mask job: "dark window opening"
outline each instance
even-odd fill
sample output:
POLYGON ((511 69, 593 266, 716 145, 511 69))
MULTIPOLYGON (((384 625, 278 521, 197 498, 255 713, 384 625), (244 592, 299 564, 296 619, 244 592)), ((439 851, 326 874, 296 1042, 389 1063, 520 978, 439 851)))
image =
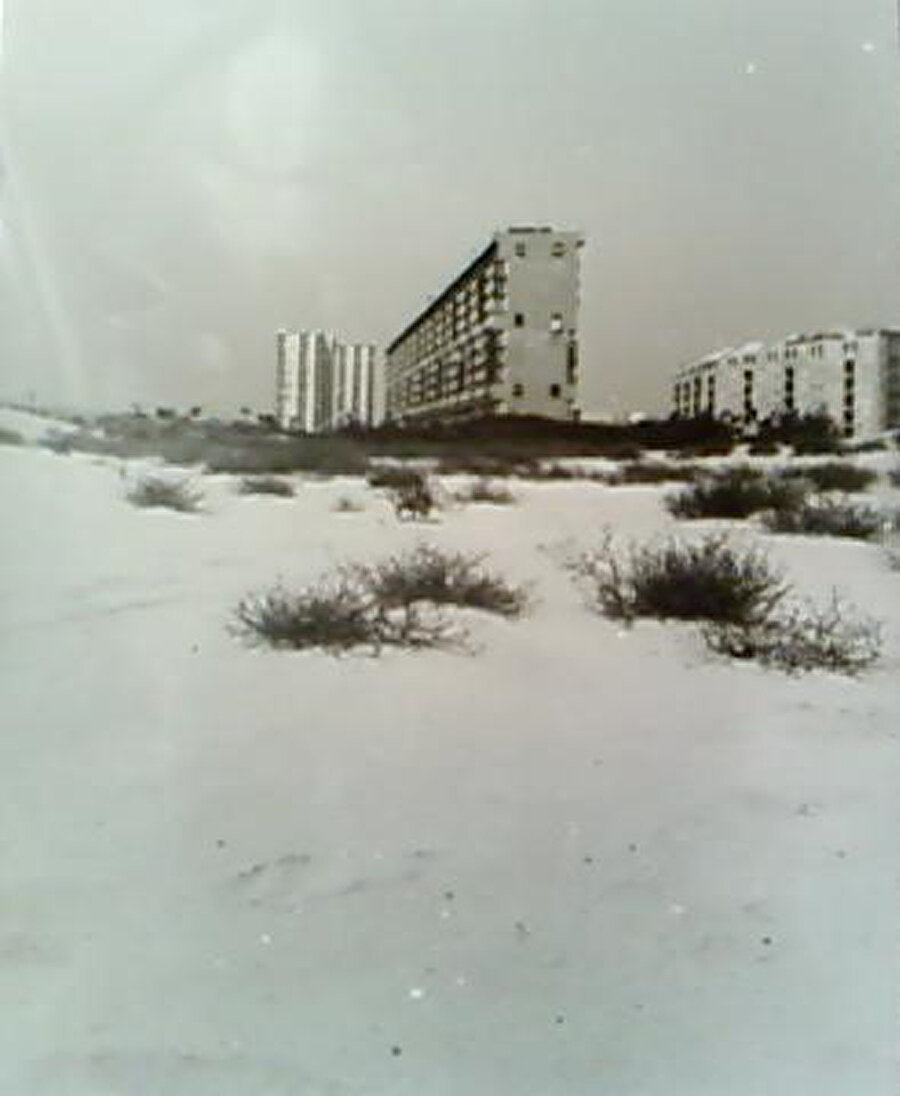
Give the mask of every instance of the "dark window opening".
POLYGON ((514 317, 514 324, 516 327, 520 327, 524 326, 525 318, 523 313, 516 313, 514 317))
POLYGON ((526 245, 523 243, 516 243, 515 248, 515 253, 517 257, 524 258, 526 255, 526 245))
POLYGON ((551 398, 559 398, 561 394, 561 386, 558 384, 551 384, 549 391, 551 398))
POLYGON ((521 398, 524 394, 524 386, 520 383, 515 383, 512 388, 512 396, 515 398, 521 398))

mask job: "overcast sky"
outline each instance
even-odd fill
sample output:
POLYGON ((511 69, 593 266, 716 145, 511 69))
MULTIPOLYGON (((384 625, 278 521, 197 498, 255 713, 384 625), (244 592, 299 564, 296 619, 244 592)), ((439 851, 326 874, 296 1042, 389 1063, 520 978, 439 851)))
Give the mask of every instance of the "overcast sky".
POLYGON ((280 326, 333 328, 347 339, 386 342, 502 225, 534 222, 584 230, 582 328, 586 410, 668 409, 670 371, 681 361, 723 344, 830 325, 900 324, 900 118, 895 0, 89 0, 5 0, 0 181, 0 393, 104 406, 141 402, 267 409, 272 397, 274 330, 280 326))

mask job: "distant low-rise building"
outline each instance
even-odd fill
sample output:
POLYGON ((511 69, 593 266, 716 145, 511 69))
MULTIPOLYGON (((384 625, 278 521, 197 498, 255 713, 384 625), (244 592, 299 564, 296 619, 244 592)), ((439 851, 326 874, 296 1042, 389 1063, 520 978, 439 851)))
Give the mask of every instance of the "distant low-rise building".
POLYGON ((519 227, 495 233, 490 242, 389 345, 386 356, 386 416, 398 422, 445 421, 489 415, 536 415, 565 420, 578 419, 578 349, 579 251, 584 241, 580 233, 543 227, 519 227))
POLYGON ((710 416, 729 419, 749 428, 759 421, 793 415, 828 415, 847 437, 869 437, 900 426, 900 328, 842 330, 793 335, 772 345, 755 342, 716 352, 678 369, 673 386, 673 410, 682 417, 710 416))
POLYGON ((375 347, 371 345, 342 343, 331 333, 320 331, 282 331, 276 336, 276 386, 275 415, 282 428, 317 433, 355 424, 369 426, 375 422, 377 364, 375 347))

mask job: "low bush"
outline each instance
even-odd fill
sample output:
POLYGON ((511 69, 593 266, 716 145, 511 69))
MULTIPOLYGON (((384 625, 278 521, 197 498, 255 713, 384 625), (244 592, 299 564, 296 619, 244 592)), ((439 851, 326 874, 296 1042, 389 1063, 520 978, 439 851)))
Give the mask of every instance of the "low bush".
POLYGON ((797 468, 789 468, 782 474, 788 478, 805 479, 819 492, 855 492, 864 491, 878 480, 877 472, 845 462, 832 461, 823 464, 797 468))
POLYGON ((279 585, 266 592, 245 597, 236 608, 231 631, 248 642, 293 649, 320 648, 336 654, 362 647, 377 655, 384 647, 427 648, 465 645, 466 632, 443 615, 449 606, 479 609, 511 618, 522 614, 528 603, 527 594, 483 568, 483 557, 444 552, 430 546, 423 546, 372 565, 358 565, 340 568, 322 580, 293 594, 279 585))
POLYGON ((776 456, 780 451, 780 446, 775 440, 761 439, 752 441, 748 448, 749 454, 755 456, 776 456))
POLYGON ((440 459, 437 470, 440 475, 471 475, 503 478, 520 475, 525 476, 538 476, 540 472, 540 462, 523 456, 522 458, 459 453, 461 454, 445 455, 440 459))
POLYGON ((733 453, 736 442, 732 439, 725 439, 720 441, 690 447, 679 450, 675 455, 677 460, 692 460, 715 457, 726 457, 733 453))
POLYGON ((816 536, 827 536, 871 540, 884 530, 885 526, 890 524, 890 520, 872 507, 827 499, 819 501, 806 501, 797 507, 771 510, 762 515, 763 525, 771 532, 778 534, 802 534, 816 536))
POLYGON ((649 485, 672 483, 686 483, 694 481, 701 472, 696 465, 686 463, 668 464, 661 462, 644 461, 623 465, 621 468, 605 477, 605 482, 612 486, 649 485))
POLYGON ((787 592, 787 587, 760 551, 734 547, 723 537, 709 537, 698 543, 673 541, 632 547, 624 553, 617 553, 608 534, 601 546, 570 561, 569 566, 583 587, 593 607, 607 616, 628 621, 642 617, 696 621, 743 623, 766 619, 787 592))
POLYGON ((517 502, 516 496, 503 484, 498 484, 488 478, 480 478, 472 483, 465 489, 456 493, 456 500, 462 503, 469 503, 499 505, 511 505, 517 502))
POLYGON ((400 612, 390 613, 374 599, 364 583, 351 576, 344 574, 293 594, 279 586, 265 593, 248 596, 237 607, 232 628, 237 635, 252 643, 261 643, 278 648, 305 649, 318 648, 337 654, 361 647, 370 648, 374 655, 387 646, 418 649, 446 646, 459 638, 440 613, 424 611, 417 605, 406 605, 400 612))
POLYGON ((246 495, 264 495, 291 498, 295 493, 293 485, 286 480, 273 476, 261 476, 257 477, 246 477, 240 482, 239 489, 240 493, 246 495))
POLYGON ((706 624, 703 629, 703 637, 710 649, 719 654, 742 660, 750 660, 791 673, 807 672, 816 669, 855 675, 870 667, 879 658, 882 647, 881 627, 877 621, 858 615, 835 594, 825 609, 810 605, 790 607, 769 618, 747 622, 706 624))
POLYGON ((666 506, 675 517, 689 520, 709 518, 742 519, 764 510, 793 511, 802 504, 806 492, 801 484, 780 478, 767 477, 758 470, 744 466, 735 468, 701 479, 688 488, 666 500, 666 506))
POLYGON ((396 490, 401 490, 417 487, 424 483, 426 478, 423 472, 414 468, 394 466, 386 466, 371 469, 368 473, 366 478, 369 485, 374 488, 396 490))
POLYGON ((25 438, 18 432, 9 428, 0 427, 0 445, 13 446, 21 446, 25 444, 25 438))
POLYGON ((889 450, 889 443, 883 438, 879 438, 844 445, 846 452, 857 453, 861 453, 880 452, 889 450))
POLYGON ((483 556, 448 552, 426 545, 421 545, 410 551, 390 558, 372 567, 360 570, 365 585, 382 606, 394 608, 425 601, 437 604, 479 609, 508 617, 518 617, 528 608, 528 593, 522 588, 511 585, 499 576, 485 569, 483 556))
POLYGON ((164 508, 183 513, 192 513, 198 510, 202 501, 202 495, 185 481, 176 481, 154 477, 145 477, 130 489, 126 497, 133 505, 144 508, 164 508))

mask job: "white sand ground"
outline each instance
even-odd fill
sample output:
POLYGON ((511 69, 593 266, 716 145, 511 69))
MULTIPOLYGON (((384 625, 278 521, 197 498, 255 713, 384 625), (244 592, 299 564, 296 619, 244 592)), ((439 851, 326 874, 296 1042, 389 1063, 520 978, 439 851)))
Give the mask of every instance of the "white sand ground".
POLYGON ((884 664, 860 682, 818 673, 801 679, 710 660, 689 628, 643 624, 628 632, 590 614, 542 546, 572 536, 585 543, 606 523, 638 537, 671 527, 657 488, 612 489, 581 483, 519 485, 520 506, 455 510, 432 526, 398 525, 383 499, 357 481, 299 482, 297 499, 238 498, 228 477, 204 478, 207 512, 194 517, 136 510, 126 503, 116 463, 0 447, 0 664, 3 726, 0 744, 0 1092, 6 1096, 599 1096, 886 1096, 897 1088, 900 580, 873 546, 798 538, 763 538, 803 591, 824 596, 834 584, 888 624, 884 664), (247 591, 276 579, 303 582, 337 559, 368 558, 423 538, 441 545, 488 551, 506 576, 535 581, 541 604, 521 623, 470 618, 481 655, 391 653, 380 660, 246 650, 225 631, 230 608, 247 591), (330 507, 344 493, 366 503, 364 513, 337 515, 330 507))

